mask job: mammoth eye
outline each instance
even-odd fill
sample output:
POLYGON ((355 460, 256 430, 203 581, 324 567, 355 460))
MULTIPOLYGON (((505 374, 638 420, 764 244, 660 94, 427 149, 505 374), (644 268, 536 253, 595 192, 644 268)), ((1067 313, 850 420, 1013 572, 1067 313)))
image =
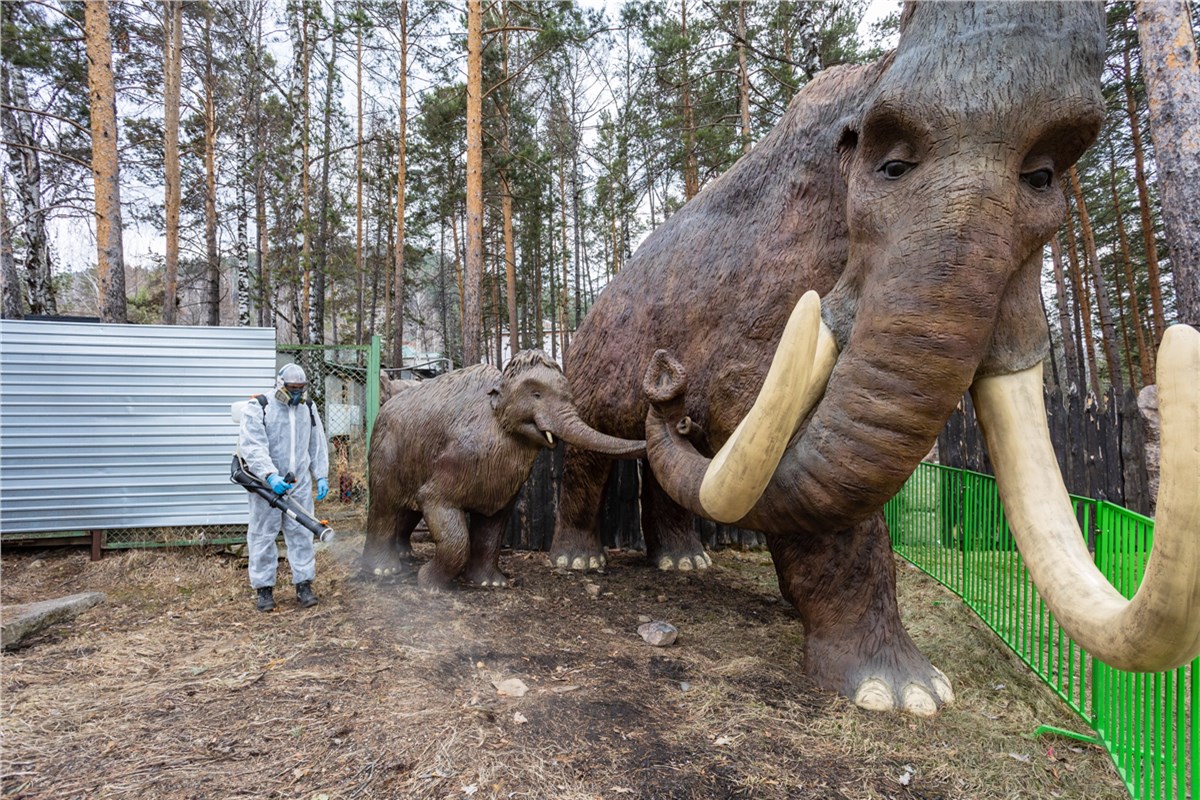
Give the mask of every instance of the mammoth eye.
POLYGON ((900 178, 914 167, 912 163, 899 160, 893 160, 884 163, 880 170, 884 174, 886 178, 894 180, 900 178))
POLYGON ((1032 188, 1039 191, 1047 189, 1051 185, 1053 178, 1053 171, 1047 168, 1043 168, 1027 173, 1021 174, 1021 179, 1032 188))
POLYGON ((540 399, 542 398, 542 394, 540 392, 536 391, 531 395, 536 399, 540 399))

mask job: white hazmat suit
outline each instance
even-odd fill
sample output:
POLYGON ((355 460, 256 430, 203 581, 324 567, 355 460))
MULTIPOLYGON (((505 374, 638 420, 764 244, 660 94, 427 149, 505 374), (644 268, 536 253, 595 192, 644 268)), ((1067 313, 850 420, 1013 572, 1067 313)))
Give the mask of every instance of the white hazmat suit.
MULTIPOLYGON (((281 370, 275 393, 271 394, 264 408, 255 397, 248 400, 242 415, 239 442, 240 454, 250 472, 263 479, 272 474, 295 476, 294 486, 288 496, 312 513, 313 509, 313 489, 316 479, 328 477, 328 445, 319 413, 310 400, 291 405, 282 389, 285 377, 289 383, 305 382, 303 371, 295 365, 287 365, 281 370)), ((252 588, 274 587, 279 553, 274 540, 282 526, 293 583, 299 584, 315 578, 313 533, 254 493, 249 493, 249 520, 247 538, 249 557, 249 577, 252 588)))

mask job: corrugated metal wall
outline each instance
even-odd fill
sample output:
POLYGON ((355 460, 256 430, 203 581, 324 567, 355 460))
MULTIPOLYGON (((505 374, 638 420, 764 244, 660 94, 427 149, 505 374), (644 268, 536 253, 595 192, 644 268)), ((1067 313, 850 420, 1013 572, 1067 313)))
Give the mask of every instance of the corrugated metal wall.
POLYGON ((123 528, 245 524, 247 515, 246 491, 228 482, 229 464, 238 432, 230 416, 230 403, 274 388, 275 346, 273 329, 127 325, 0 320, 0 534, 123 528))

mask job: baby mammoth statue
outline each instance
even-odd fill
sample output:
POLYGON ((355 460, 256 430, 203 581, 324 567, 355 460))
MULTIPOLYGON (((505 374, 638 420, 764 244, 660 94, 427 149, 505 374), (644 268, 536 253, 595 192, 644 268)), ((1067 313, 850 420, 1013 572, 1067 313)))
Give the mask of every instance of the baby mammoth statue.
POLYGON ((411 556, 410 534, 423 515, 436 546, 434 557, 417 573, 420 587, 435 590, 445 588, 460 574, 474 586, 506 586, 508 578, 499 570, 498 559, 506 522, 540 449, 554 447, 557 437, 577 447, 616 457, 634 458, 644 455, 644 441, 615 438, 595 431, 579 418, 567 380, 560 367, 541 350, 525 350, 511 359, 502 372, 491 365, 473 365, 427 381, 391 382, 391 396, 380 410, 370 441, 370 502, 362 569, 372 575, 390 575, 399 570, 401 559, 411 556))

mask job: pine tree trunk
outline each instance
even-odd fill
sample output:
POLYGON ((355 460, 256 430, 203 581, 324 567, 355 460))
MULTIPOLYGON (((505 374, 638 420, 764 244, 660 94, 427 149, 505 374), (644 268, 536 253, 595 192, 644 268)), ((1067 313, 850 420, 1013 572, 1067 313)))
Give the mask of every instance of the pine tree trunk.
POLYGON ((405 301, 405 244, 406 240, 405 221, 406 193, 407 115, 407 92, 408 48, 407 25, 408 5, 407 0, 401 0, 399 6, 400 26, 399 107, 399 130, 397 166, 396 227, 395 278, 395 334, 393 346, 393 366, 401 366, 403 359, 403 340, 405 301))
POLYGON ((90 103, 90 121, 96 220, 97 252, 98 314, 101 322, 122 323, 127 321, 125 287, 115 95, 108 0, 94 0, 84 4, 85 35, 88 65, 87 69, 90 103))
POLYGON ((1100 397, 1100 387, 1098 367, 1096 362, 1091 320, 1091 306, 1086 282, 1082 279, 1082 271, 1079 260, 1074 227, 1074 217, 1069 203, 1067 209, 1067 217, 1064 228, 1067 236, 1069 273, 1076 302, 1080 315, 1081 325, 1078 329, 1082 336, 1080 344, 1085 354, 1089 373, 1087 385, 1083 387, 1084 391, 1089 391, 1095 396, 1100 397))
POLYGON ((163 323, 170 325, 177 323, 179 235, 181 196, 181 181, 179 151, 180 102, 182 63, 182 0, 163 0, 164 54, 164 172, 165 194, 165 237, 163 323))
POLYGON ((1052 261, 1055 278, 1056 292, 1056 300, 1063 343, 1065 367, 1068 384, 1083 385, 1079 367, 1079 356, 1075 346, 1075 340, 1068 298, 1066 292, 1061 246, 1057 234, 1050 241, 1052 261))
POLYGON ((750 152, 752 145, 752 137, 750 128, 749 97, 749 79, 746 52, 746 33, 745 0, 738 0, 738 31, 737 48, 739 72, 739 103, 740 111, 742 148, 744 153, 750 152))
POLYGON ((338 54, 338 30, 337 7, 335 3, 331 31, 330 57, 326 65, 326 85, 323 120, 322 163, 317 254, 314 270, 313 293, 309 317, 309 341, 313 344, 322 344, 324 340, 326 281, 328 262, 330 211, 329 189, 332 142, 332 109, 335 101, 334 93, 338 54))
POLYGON ((302 67, 302 77, 301 106, 302 112, 300 176, 301 210, 301 240, 300 263, 302 288, 298 315, 295 324, 299 341, 312 344, 312 304, 311 300, 313 267, 312 251, 311 184, 310 176, 311 116, 310 87, 311 73, 311 57, 315 43, 315 23, 311 18, 307 0, 305 0, 302 20, 303 44, 300 56, 302 67))
POLYGON ((211 17, 206 14, 204 32, 204 56, 203 99, 205 186, 204 207, 206 258, 204 303, 206 311, 206 325, 217 327, 220 323, 220 256, 218 251, 217 232, 218 225, 216 203, 217 188, 216 179, 216 150, 217 128, 215 101, 216 77, 213 67, 211 36, 211 17))
MULTIPOLYGON (((1117 181, 1117 173, 1115 155, 1110 146, 1110 164, 1109 177, 1120 250, 1126 283, 1129 293, 1130 320, 1135 332, 1137 345, 1139 370, 1142 386, 1154 383, 1154 355, 1147 346, 1146 339, 1141 317, 1140 302, 1134 277, 1129 244, 1124 222, 1117 181)), ((1134 374, 1131 368, 1131 380, 1134 374)))
POLYGON ((559 165, 560 210, 561 226, 561 244, 562 262, 560 320, 563 361, 565 362, 569 346, 568 321, 569 296, 568 292, 569 256, 567 229, 565 158, 560 158, 559 165))
POLYGON ((276 327, 275 309, 269 260, 270 240, 266 206, 266 176, 267 144, 266 124, 261 107, 262 85, 260 72, 262 36, 261 15, 256 18, 255 31, 255 44, 251 52, 252 66, 252 83, 251 94, 253 98, 255 131, 255 166, 254 182, 257 265, 258 271, 257 286, 258 326, 276 327))
POLYGON ((1153 139, 1164 226, 1170 250, 1178 316, 1181 322, 1200 328, 1200 65, 1186 0, 1142 0, 1135 5, 1143 62, 1143 70, 1149 101, 1151 133, 1153 139))
POLYGON ((1157 250, 1157 239, 1151 213, 1151 203, 1145 167, 1144 149, 1133 86, 1133 74, 1131 69, 1129 49, 1124 52, 1126 109, 1131 133, 1131 144, 1135 161, 1135 179, 1138 195, 1138 201, 1152 311, 1151 318, 1151 333, 1154 346, 1151 358, 1156 358, 1156 349, 1165 329, 1165 321, 1161 291, 1161 280, 1157 250))
POLYGON ((1073 166, 1069 172, 1073 192, 1079 217, 1086 259, 1090 265, 1096 294, 1096 307, 1103 334, 1102 343, 1109 372, 1109 380, 1119 397, 1124 391, 1124 384, 1116 351, 1116 341, 1114 324, 1108 303, 1106 283, 1099 263, 1095 241, 1088 212, 1076 170, 1073 166))
POLYGON ((355 174, 356 196, 356 226, 355 271, 356 304, 355 345, 363 344, 364 256, 364 214, 363 191, 363 73, 362 44, 363 10, 359 1, 356 16, 356 164, 355 174))
POLYGON ((467 0, 467 33, 468 55, 466 119, 466 241, 463 319, 463 350, 464 366, 480 363, 482 354, 481 282, 483 265, 482 238, 483 230, 482 160, 482 13, 480 0, 467 0))
POLYGON ((508 4, 504 3, 504 30, 502 34, 502 75, 506 87, 503 91, 503 102, 499 103, 501 133, 502 162, 497 168, 501 192, 506 294, 510 344, 510 357, 518 353, 518 331, 515 247, 513 239, 512 208, 512 194, 508 179, 507 163, 511 158, 511 134, 509 128, 509 108, 511 92, 507 87, 509 77, 509 50, 507 24, 508 4))
POLYGON ((686 202, 699 193, 699 174, 696 150, 696 132, 693 106, 691 96, 691 80, 689 70, 689 54, 690 46, 687 40, 687 0, 681 0, 681 36, 683 40, 681 95, 684 146, 683 161, 684 196, 686 202))
POLYGON ((251 325, 251 283, 248 234, 248 210, 246 186, 249 169, 249 139, 248 126, 244 124, 238 133, 239 147, 239 167, 237 171, 237 185, 235 189, 237 208, 235 255, 236 264, 237 308, 237 326, 244 327, 251 325))

